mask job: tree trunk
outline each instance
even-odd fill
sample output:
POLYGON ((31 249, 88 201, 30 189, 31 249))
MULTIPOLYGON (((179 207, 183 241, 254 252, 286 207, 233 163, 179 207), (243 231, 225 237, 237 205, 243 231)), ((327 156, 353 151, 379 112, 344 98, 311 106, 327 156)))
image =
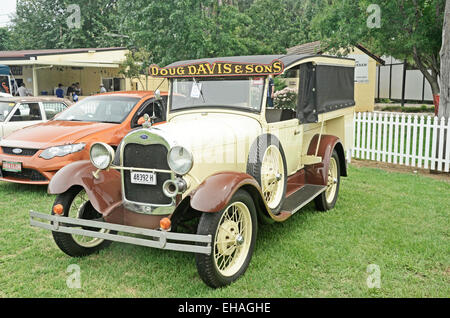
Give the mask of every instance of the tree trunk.
POLYGON ((413 59, 416 65, 415 65, 421 72, 429 83, 430 84, 433 96, 436 95, 440 94, 440 88, 438 80, 438 73, 432 70, 430 74, 428 67, 427 67, 423 61, 415 46, 413 48, 413 59))
POLYGON ((443 116, 448 119, 450 116, 450 1, 446 1, 443 26, 442 43, 441 52, 440 50, 441 70, 440 72, 441 76, 441 89, 439 109, 438 116, 441 117, 443 116))

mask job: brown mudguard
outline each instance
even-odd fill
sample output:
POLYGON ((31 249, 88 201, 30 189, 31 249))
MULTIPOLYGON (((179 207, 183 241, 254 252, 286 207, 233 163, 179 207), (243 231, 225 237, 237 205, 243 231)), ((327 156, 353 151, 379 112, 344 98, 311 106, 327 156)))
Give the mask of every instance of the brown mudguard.
POLYGON ((248 192, 253 198, 260 217, 267 221, 271 220, 281 222, 285 220, 290 216, 283 212, 277 215, 273 214, 263 198, 260 186, 254 178, 248 174, 236 172, 222 172, 210 176, 194 191, 190 195, 190 204, 193 209, 203 212, 218 212, 224 209, 227 205, 236 191, 242 188, 248 192))
POLYGON ((259 185, 253 177, 245 173, 233 172, 220 172, 209 177, 199 185, 197 189, 190 194, 191 199, 190 202, 192 208, 202 212, 218 212, 225 208, 233 195, 238 189, 246 185, 250 185, 257 189, 260 189, 259 185))
MULTIPOLYGON (((347 176, 346 162, 345 159, 344 149, 338 137, 330 135, 321 135, 320 142, 318 150, 317 155, 323 158, 321 163, 309 165, 305 166, 306 182, 310 184, 323 185, 327 185, 328 171, 329 164, 334 148, 337 152, 339 157, 340 164, 340 168, 341 176, 347 176)), ((315 155, 319 139, 319 135, 315 135, 312 139, 309 146, 307 155, 315 155)))
POLYGON ((113 210, 122 203, 121 188, 121 179, 120 174, 117 170, 101 171, 98 175, 98 179, 94 178, 92 173, 96 171, 96 168, 92 165, 90 161, 85 160, 75 162, 68 165, 59 170, 52 179, 48 187, 48 194, 57 194, 64 193, 73 186, 81 186, 85 189, 92 204, 95 209, 104 215, 108 215, 113 210))

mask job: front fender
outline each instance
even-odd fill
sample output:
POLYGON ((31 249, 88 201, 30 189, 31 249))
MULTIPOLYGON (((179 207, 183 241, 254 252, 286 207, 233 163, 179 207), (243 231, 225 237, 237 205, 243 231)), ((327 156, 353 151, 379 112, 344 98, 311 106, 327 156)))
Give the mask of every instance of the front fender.
POLYGON ((214 213, 223 210, 229 203, 232 197, 239 189, 243 189, 251 195, 254 201, 260 220, 265 223, 269 223, 274 221, 281 222, 287 219, 290 215, 283 212, 277 215, 273 214, 263 198, 260 186, 254 178, 248 174, 236 172, 222 172, 210 176, 195 190, 190 194, 190 204, 193 209, 201 212, 214 213))
POLYGON ((218 212, 225 208, 231 198, 238 189, 246 185, 252 186, 258 189, 260 189, 259 185, 253 177, 245 173, 233 172, 221 172, 210 176, 203 181, 190 195, 190 204, 193 209, 203 212, 218 212))
POLYGON ((48 187, 48 194, 60 194, 65 192, 74 186, 80 186, 84 188, 94 208, 104 215, 107 215, 122 203, 121 186, 121 174, 116 170, 111 169, 107 171, 103 170, 98 175, 98 179, 94 178, 92 173, 98 170, 87 160, 75 162, 67 165, 58 171, 52 179, 48 187))

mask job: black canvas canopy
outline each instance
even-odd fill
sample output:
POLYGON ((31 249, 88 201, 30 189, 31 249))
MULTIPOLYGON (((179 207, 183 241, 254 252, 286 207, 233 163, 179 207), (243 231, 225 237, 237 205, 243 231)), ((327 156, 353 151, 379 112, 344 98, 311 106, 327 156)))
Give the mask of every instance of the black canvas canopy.
POLYGON ((300 84, 297 107, 297 117, 301 123, 313 123, 318 121, 318 115, 322 113, 328 112, 355 105, 354 96, 354 67, 342 65, 325 65, 309 63, 300 64, 299 80, 300 84))

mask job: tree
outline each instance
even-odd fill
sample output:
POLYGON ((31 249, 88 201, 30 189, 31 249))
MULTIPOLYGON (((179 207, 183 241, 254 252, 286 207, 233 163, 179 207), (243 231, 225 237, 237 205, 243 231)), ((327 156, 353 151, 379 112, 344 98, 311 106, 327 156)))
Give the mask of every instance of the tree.
MULTIPOLYGON (((141 86, 147 89, 146 85, 142 81, 141 75, 145 75, 147 80, 148 75, 149 75, 148 71, 150 64, 149 65, 150 57, 150 53, 144 49, 138 50, 131 50, 126 56, 125 61, 121 64, 120 68, 119 73, 124 75, 127 78, 132 79, 136 79, 140 82, 141 86)), ((146 84, 148 82, 146 79, 146 84)))
POLYGON ((274 54, 284 54, 287 48, 303 43, 316 40, 317 34, 311 28, 311 21, 316 14, 320 13, 323 8, 327 5, 327 1, 320 0, 314 1, 282 0, 277 1, 267 0, 256 0, 246 12, 252 20, 252 25, 249 31, 251 37, 260 39, 263 44, 259 53, 274 54))
POLYGON ((7 29, 9 28, 3 27, 1 28, 0 29, 0 51, 9 50, 11 46, 11 34, 10 30, 7 29))
POLYGON ((85 48, 90 47, 119 46, 125 40, 108 35, 117 33, 120 26, 120 18, 117 14, 116 0, 17 0, 16 14, 13 20, 12 40, 15 49, 85 48))
POLYGON ((152 53, 152 63, 163 65, 179 60, 216 56, 252 54, 259 46, 257 40, 251 38, 248 34, 248 29, 251 25, 251 21, 246 14, 239 11, 238 7, 225 1, 211 0, 155 0, 151 1, 141 0, 130 1, 122 0, 119 4, 119 9, 124 20, 124 34, 130 35, 130 44, 136 47, 141 47, 152 53))
POLYGON ((440 62, 439 53, 441 46, 441 37, 445 0, 347 0, 345 1, 331 1, 331 5, 322 13, 316 16, 313 22, 313 27, 317 30, 326 46, 334 49, 347 48, 361 43, 371 48, 371 50, 380 55, 389 55, 402 60, 406 59, 408 63, 420 70, 430 84, 433 95, 438 95, 440 91, 438 80, 440 69, 440 62), (376 25, 371 19, 380 19, 380 25, 376 25))
POLYGON ((438 115, 439 117, 443 116, 448 119, 450 116, 450 1, 447 1, 446 3, 444 20, 442 38, 442 47, 440 52, 441 64, 441 92, 439 110, 438 115))

